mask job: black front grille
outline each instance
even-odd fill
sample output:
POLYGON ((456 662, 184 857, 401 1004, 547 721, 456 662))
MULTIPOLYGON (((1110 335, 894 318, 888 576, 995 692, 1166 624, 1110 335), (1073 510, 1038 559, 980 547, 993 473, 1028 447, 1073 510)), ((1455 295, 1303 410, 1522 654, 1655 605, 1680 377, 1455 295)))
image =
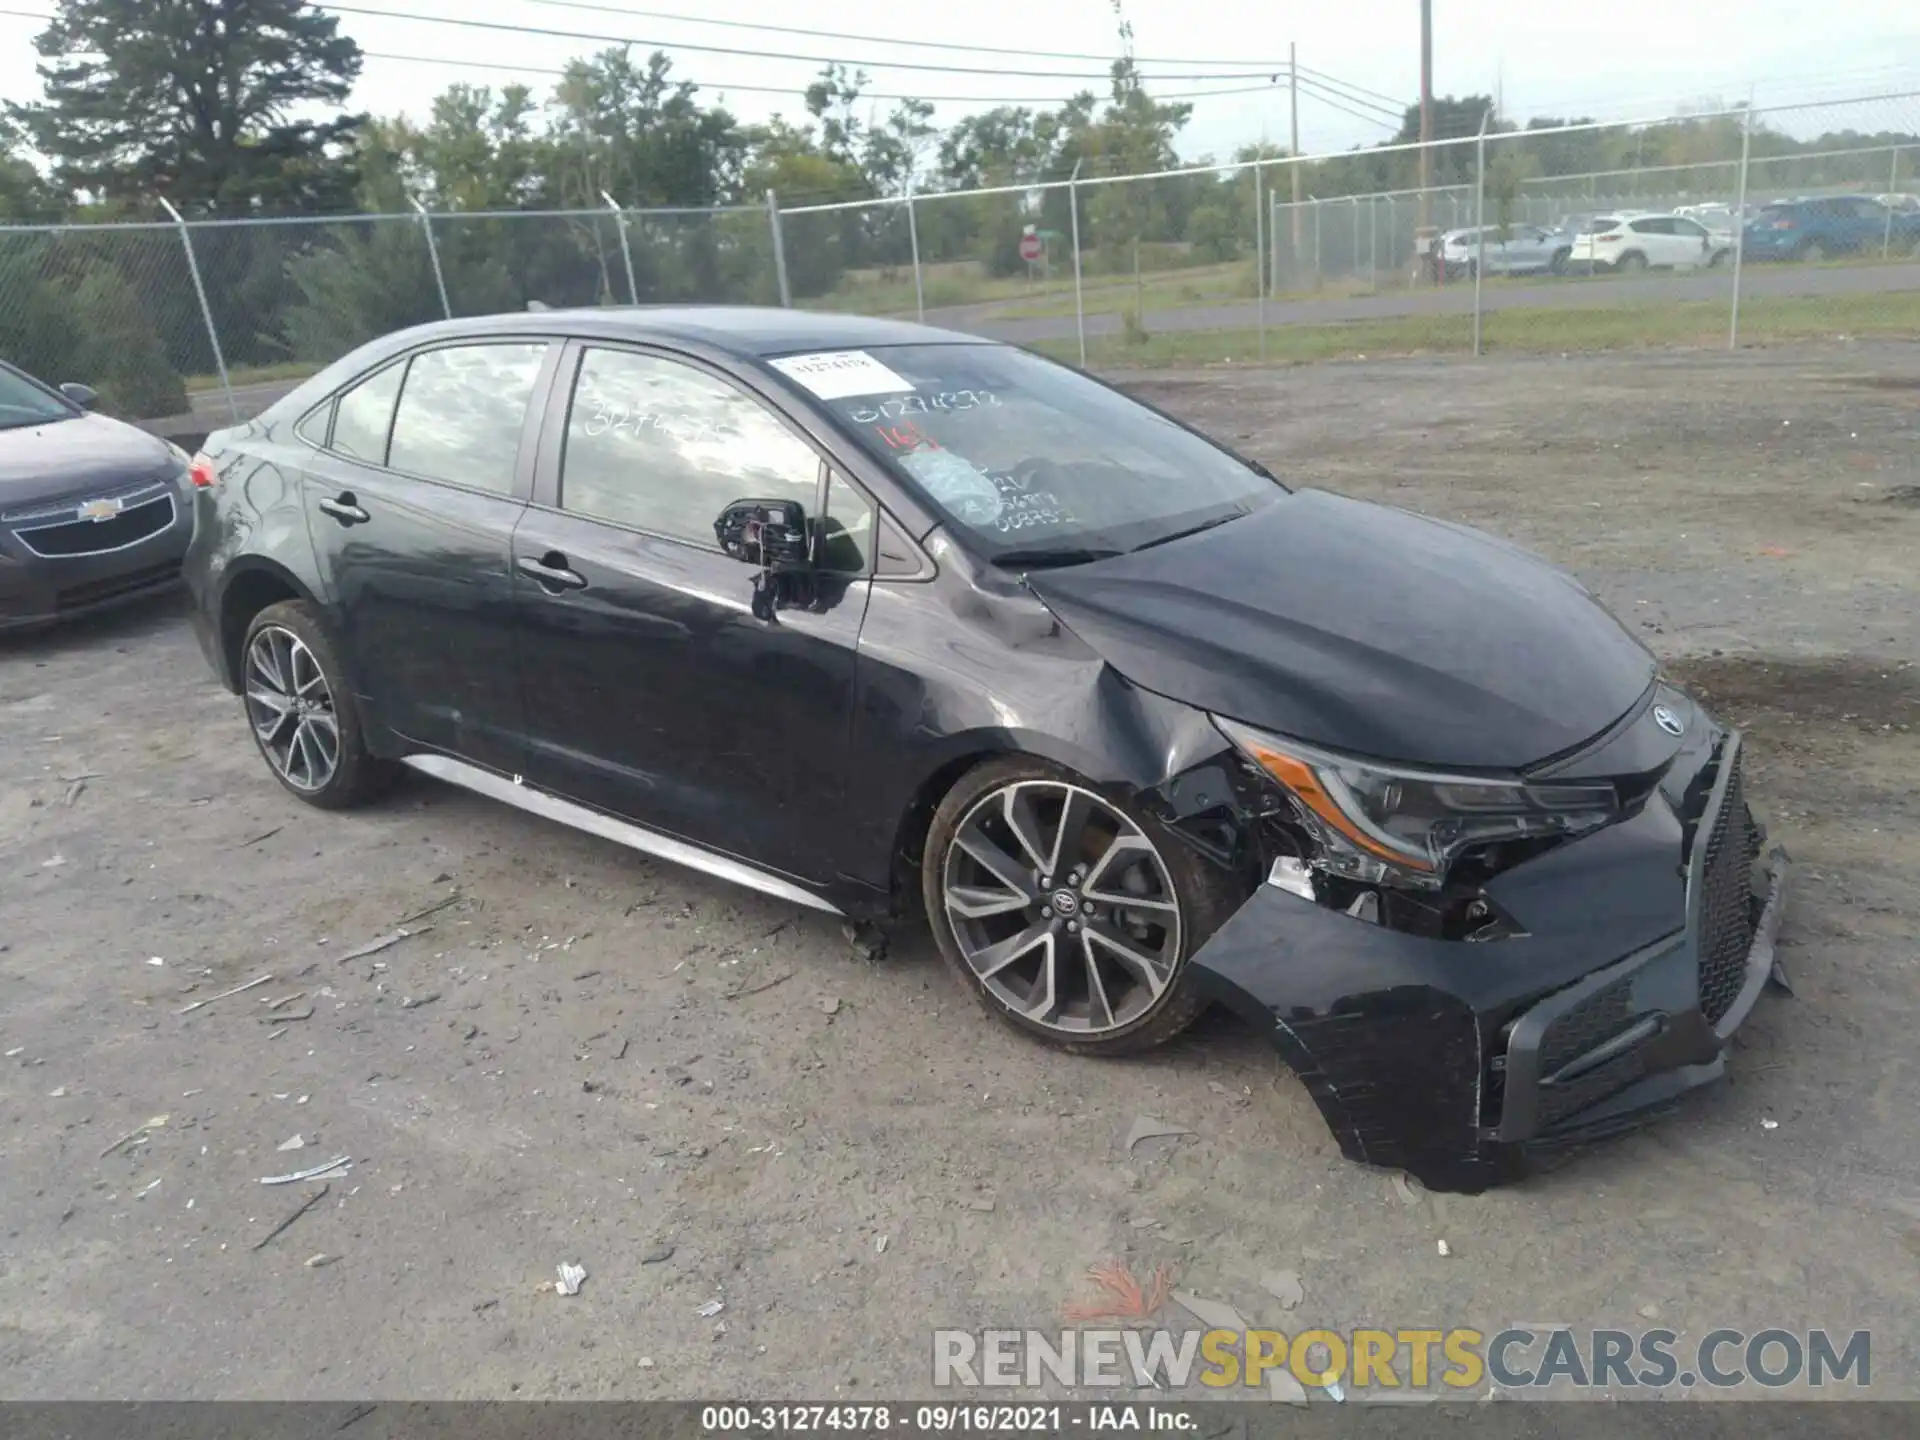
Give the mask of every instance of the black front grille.
POLYGON ((172 495, 164 494, 131 506, 105 521, 77 520, 16 528, 15 535, 33 553, 44 558, 72 558, 124 549, 161 532, 173 522, 175 513, 172 495))
POLYGON ((1709 1024, 1716 1024, 1728 1013, 1744 985, 1754 929, 1750 884, 1751 867, 1759 848, 1759 836, 1744 796, 1740 751, 1736 750, 1729 762, 1732 767, 1712 829, 1706 836, 1704 857, 1694 873, 1698 887, 1699 996, 1702 1013, 1709 1024))

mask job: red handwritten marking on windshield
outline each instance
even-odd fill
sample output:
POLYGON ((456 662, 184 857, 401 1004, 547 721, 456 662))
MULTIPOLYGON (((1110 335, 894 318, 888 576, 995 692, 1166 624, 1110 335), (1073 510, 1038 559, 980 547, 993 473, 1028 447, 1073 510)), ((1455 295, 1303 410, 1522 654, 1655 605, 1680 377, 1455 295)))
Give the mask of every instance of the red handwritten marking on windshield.
POLYGON ((936 449, 941 448, 910 421, 892 426, 874 426, 875 431, 888 446, 895 450, 936 449))

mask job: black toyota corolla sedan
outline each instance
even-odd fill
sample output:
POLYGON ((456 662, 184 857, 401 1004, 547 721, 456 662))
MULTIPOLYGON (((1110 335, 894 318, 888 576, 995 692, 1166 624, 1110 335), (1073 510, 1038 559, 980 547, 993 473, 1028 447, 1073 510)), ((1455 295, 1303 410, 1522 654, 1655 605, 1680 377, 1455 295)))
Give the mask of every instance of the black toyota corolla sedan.
POLYGON ((185 480, 188 458, 178 447, 126 423, 90 412, 96 396, 88 387, 70 382, 56 390, 0 361, 0 632, 29 629, 178 586, 192 521, 185 480))
POLYGON ((366 800, 402 766, 797 903, 861 918, 924 912, 947 964, 992 1014, 1034 1038, 1083 1053, 1120 1053, 1164 1042, 1217 1000, 1269 1033, 1353 1159, 1408 1169, 1435 1187, 1476 1190, 1518 1171, 1532 1150, 1617 1130, 1723 1071, 1732 1036, 1769 978, 1786 872, 1743 792, 1741 738, 1664 681, 1653 658, 1571 577, 1509 544, 1461 527, 1300 487, 1089 377, 1018 349, 909 324, 773 310, 691 308, 523 314, 428 325, 365 345, 196 457, 198 528, 187 566, 201 644, 282 786, 327 809, 366 800))

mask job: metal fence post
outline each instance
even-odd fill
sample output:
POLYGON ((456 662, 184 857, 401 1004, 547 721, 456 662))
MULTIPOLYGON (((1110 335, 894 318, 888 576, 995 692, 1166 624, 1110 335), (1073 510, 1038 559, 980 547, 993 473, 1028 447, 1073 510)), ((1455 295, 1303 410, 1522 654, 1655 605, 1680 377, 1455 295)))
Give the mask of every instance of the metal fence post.
POLYGON ((1324 279, 1322 245, 1323 236, 1322 219, 1322 205, 1318 198, 1309 196, 1313 205, 1315 250, 1314 263, 1314 288, 1316 292, 1324 287, 1324 279))
POLYGON ((1357 279, 1360 267, 1360 227, 1358 219, 1359 213, 1360 195, 1353 195, 1351 199, 1350 223, 1352 231, 1352 260, 1351 273, 1357 279))
POLYGON ((924 287, 917 228, 917 222, 912 181, 909 176, 905 200, 916 296, 917 319, 923 324, 925 319, 924 287))
POLYGON ((1476 143, 1476 177, 1474 223, 1476 228, 1476 257, 1474 267, 1473 340, 1473 355, 1478 358, 1482 352, 1482 288, 1485 254, 1484 206, 1486 161, 1486 132, 1492 113, 1490 108, 1483 116, 1476 143))
MULTIPOLYGON (((1278 278, 1280 255, 1279 209, 1283 206, 1277 194, 1269 194, 1267 209, 1269 285, 1274 295, 1279 295, 1278 278)), ((1289 251, 1289 286, 1297 286, 1300 259, 1298 245, 1289 251)), ((1289 204, 1291 229, 1297 231, 1300 224, 1297 214, 1292 214, 1292 208, 1289 204)))
POLYGON ((1077 193, 1077 181, 1083 161, 1077 160, 1069 179, 1070 219, 1074 278, 1076 330, 1078 342, 1079 363, 1084 368, 1087 360, 1082 281, 1082 265, 1077 193))
POLYGON ((1369 268, 1370 290, 1378 290, 1378 196, 1369 198, 1369 268))
POLYGON ((422 224, 434 275, 445 318, 451 319, 452 315, 447 290, 428 211, 417 199, 409 197, 409 202, 418 215, 422 224))
POLYGON ((1265 212, 1266 199, 1262 166, 1256 162, 1254 166, 1255 211, 1256 231, 1255 257, 1259 350, 1260 359, 1265 361, 1267 348, 1266 331, 1266 300, 1268 279, 1267 274, 1266 242, 1267 222, 1265 212))
POLYGON ((159 201, 179 230, 191 276, 208 334, 222 387, 226 395, 231 417, 236 425, 241 421, 214 320, 189 232, 183 217, 166 197, 159 197, 159 201))
POLYGON ((770 188, 765 192, 775 264, 779 303, 784 307, 791 308, 792 302, 788 271, 784 248, 783 234, 780 213, 775 190, 770 188))
POLYGON ((629 290, 631 304, 638 306, 637 288, 629 244, 626 221, 623 209, 606 190, 601 190, 601 198, 614 213, 629 290))
POLYGON ((1752 97, 1751 92, 1743 118, 1742 147, 1734 217, 1735 235, 1733 266, 1733 290, 1731 302, 1728 347, 1730 351, 1737 349, 1746 216, 1746 199, 1748 191, 1753 117, 1752 97))
POLYGON ((1893 197, 1898 191, 1899 146, 1894 146, 1891 151, 1889 174, 1888 198, 1883 239, 1883 261, 1890 257, 1893 210, 1893 197))

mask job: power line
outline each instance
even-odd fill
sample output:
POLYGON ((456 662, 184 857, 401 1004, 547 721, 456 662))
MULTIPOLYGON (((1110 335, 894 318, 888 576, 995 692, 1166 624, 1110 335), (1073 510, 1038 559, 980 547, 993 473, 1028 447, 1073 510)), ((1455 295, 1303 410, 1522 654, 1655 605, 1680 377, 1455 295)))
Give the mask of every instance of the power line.
POLYGON ((1354 109, 1327 94, 1316 89, 1303 75, 1299 83, 1301 93, 1323 104, 1375 127, 1397 131, 1401 123, 1399 119, 1389 121, 1379 116, 1354 109))
POLYGON ((1306 66, 1299 66, 1299 73, 1335 87, 1390 105, 1405 108, 1406 102, 1401 98, 1374 90, 1306 66))
MULTIPOLYGON (((492 62, 413 55, 362 49, 362 55, 371 59, 510 73, 565 76, 567 68, 534 66, 515 62, 492 62)), ((919 98, 935 104, 948 103, 1014 105, 1038 105, 1062 103, 1059 95, 1032 97, 924 95, 889 94, 862 90, 860 100, 900 101, 919 98)), ((683 82, 698 89, 719 93, 736 92, 799 97, 806 87, 711 83, 690 80, 683 82)), ((1268 92, 1270 85, 1156 94, 1156 100, 1201 99, 1268 92)))
MULTIPOLYGON (((974 75, 992 75, 1059 80, 1109 80, 1111 71, 1089 72, 1041 71, 894 61, 844 59, 840 57, 751 50, 686 42, 667 42, 594 32, 577 31, 467 18, 373 9, 358 6, 323 3, 315 7, 338 13, 412 21, 506 33, 591 41, 669 51, 677 50, 752 58, 794 61, 820 65, 841 64, 857 68, 892 69, 974 75)), ((1144 75, 1145 80, 1174 81, 1268 80, 1271 71, 1144 75)))
MULTIPOLYGON (((564 9, 619 14, 638 18, 791 35, 815 39, 864 41, 872 44, 907 46, 925 50, 957 51, 978 54, 1022 56, 1028 58, 1110 62, 1118 57, 1086 52, 1057 52, 918 39, 906 39, 677 14, 578 0, 524 0, 528 3, 564 9)), ((1136 57, 1137 63, 1168 65, 1246 65, 1246 60, 1184 59, 1157 57, 1136 57)))

